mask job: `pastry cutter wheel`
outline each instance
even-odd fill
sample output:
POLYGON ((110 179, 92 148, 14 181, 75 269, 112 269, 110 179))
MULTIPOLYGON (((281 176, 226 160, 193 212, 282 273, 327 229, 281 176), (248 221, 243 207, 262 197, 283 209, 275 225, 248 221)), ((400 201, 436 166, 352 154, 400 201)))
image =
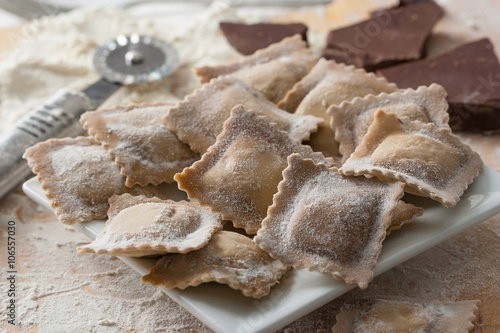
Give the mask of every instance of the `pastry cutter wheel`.
POLYGON ((27 177, 31 172, 26 162, 22 157, 26 149, 37 143, 52 138, 75 136, 85 134, 79 122, 80 115, 87 111, 95 109, 122 85, 139 84, 158 80, 172 73, 178 68, 179 60, 177 52, 173 46, 161 40, 151 37, 134 34, 128 37, 121 35, 97 50, 93 60, 96 71, 101 75, 101 79, 82 91, 67 89, 60 90, 43 104, 33 110, 21 119, 8 131, 0 137, 0 198, 10 191, 13 187, 27 177))

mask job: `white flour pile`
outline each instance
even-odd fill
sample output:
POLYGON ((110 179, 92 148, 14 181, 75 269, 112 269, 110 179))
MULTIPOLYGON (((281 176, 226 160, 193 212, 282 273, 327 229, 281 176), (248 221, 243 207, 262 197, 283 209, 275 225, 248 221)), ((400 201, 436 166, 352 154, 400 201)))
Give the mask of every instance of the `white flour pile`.
POLYGON ((0 133, 6 130, 18 119, 51 96, 59 89, 65 87, 81 89, 94 82, 99 78, 93 67, 92 60, 96 49, 107 41, 121 34, 129 35, 133 33, 156 36, 173 44, 178 50, 181 61, 181 67, 176 73, 160 82, 129 88, 125 88, 105 104, 109 105, 172 100, 180 99, 200 85, 191 70, 193 66, 213 65, 236 60, 242 57, 228 43, 218 27, 219 21, 226 20, 246 22, 259 22, 273 16, 273 11, 260 10, 244 11, 229 6, 226 1, 216 1, 204 12, 190 19, 181 21, 174 17, 154 20, 143 17, 136 17, 126 11, 116 8, 84 8, 56 17, 44 18, 27 26, 17 48, 0 63, 0 133))
POLYGON ((92 63, 93 55, 97 47, 119 34, 130 34, 134 32, 145 33, 154 30, 153 23, 142 20, 130 20, 126 13, 118 10, 108 9, 101 11, 93 9, 88 9, 56 17, 43 19, 27 26, 25 30, 26 38, 21 40, 20 45, 0 63, 0 132, 10 127, 12 123, 41 103, 61 88, 66 87, 80 89, 97 80, 98 76, 94 71, 92 63))

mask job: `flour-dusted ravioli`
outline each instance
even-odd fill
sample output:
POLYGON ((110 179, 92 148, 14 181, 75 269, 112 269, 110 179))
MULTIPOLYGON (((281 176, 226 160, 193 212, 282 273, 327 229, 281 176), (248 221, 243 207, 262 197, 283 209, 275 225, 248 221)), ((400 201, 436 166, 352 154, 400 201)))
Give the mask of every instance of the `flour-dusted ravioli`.
POLYGON ((275 258, 298 269, 304 268, 329 274, 344 281, 348 284, 356 284, 364 290, 373 277, 373 272, 387 232, 392 222, 392 216, 403 193, 404 184, 399 182, 383 182, 374 178, 370 179, 363 177, 343 177, 335 167, 329 169, 325 164, 316 164, 310 159, 304 159, 298 154, 292 154, 288 159, 288 166, 283 173, 283 180, 279 185, 279 192, 274 196, 273 203, 254 240, 259 246, 270 253, 275 258))
POLYGON ((304 78, 295 84, 292 90, 287 93, 285 98, 278 103, 279 107, 289 112, 293 112, 301 114, 311 114, 325 118, 327 108, 331 105, 337 105, 344 101, 349 101, 356 97, 361 97, 370 94, 377 94, 383 92, 391 93, 397 90, 397 86, 383 78, 379 77, 372 73, 368 73, 362 69, 357 68, 321 58, 304 78))
POLYGON ((266 216, 268 206, 272 204, 272 198, 282 177, 282 171, 286 168, 288 154, 299 153, 316 161, 333 165, 333 159, 325 159, 321 153, 314 153, 310 147, 302 145, 297 141, 290 138, 286 132, 280 131, 277 125, 269 123, 265 117, 259 117, 253 112, 247 111, 240 105, 231 110, 231 116, 224 124, 224 130, 218 137, 216 143, 203 155, 201 159, 175 176, 181 190, 186 191, 190 199, 195 199, 222 213, 225 220, 231 220, 236 227, 244 228, 248 234, 255 234, 260 227, 262 221, 266 216))
POLYGON ((289 269, 279 261, 272 258, 268 253, 261 249, 249 238, 236 232, 220 231, 213 236, 208 245, 198 250, 184 254, 172 254, 163 256, 142 280, 153 285, 162 285, 168 288, 177 288, 184 289, 190 286, 196 286, 208 282, 216 282, 229 285, 233 289, 239 290, 246 296, 259 298, 269 294, 271 288, 289 269))
POLYGON ((447 128, 441 128, 432 123, 424 123, 406 118, 399 118, 394 114, 387 114, 380 110, 374 114, 374 119, 361 143, 342 166, 339 171, 346 175, 359 175, 375 176, 382 180, 402 181, 406 184, 405 191, 414 194, 431 198, 448 207, 454 207, 465 190, 482 169, 483 163, 479 155, 457 137, 447 128))
POLYGON ((135 186, 129 189, 125 184, 125 178, 121 176, 119 169, 104 148, 89 137, 78 137, 76 138, 52 139, 37 144, 25 151, 24 157, 42 185, 57 217, 62 223, 71 224, 105 218, 109 207, 108 200, 113 194, 131 193, 135 195, 166 197, 165 193, 160 188, 153 186, 135 186))
POLYGON ((307 46, 300 35, 294 35, 296 36, 284 38, 281 42, 273 44, 266 48, 258 51, 238 62, 227 65, 222 65, 214 67, 200 67, 195 70, 202 83, 208 82, 213 78, 223 75, 230 74, 244 81, 257 90, 261 92, 271 101, 276 103, 282 99, 285 95, 293 86, 297 82, 309 72, 316 62, 317 58, 307 46))
POLYGON ((280 109, 263 95, 239 79, 229 76, 222 76, 204 85, 192 95, 188 96, 175 107, 169 110, 168 114, 164 119, 168 128, 178 135, 182 141, 188 143, 193 150, 200 153, 204 153, 216 141, 217 135, 222 132, 224 122, 230 115, 231 110, 235 105, 242 104, 245 109, 253 109, 257 114, 266 116, 270 122, 276 123, 281 130, 288 132, 291 138, 301 141, 309 139, 310 133, 316 131, 319 123, 323 123, 323 119, 312 116, 305 116, 292 114, 280 109))
POLYGON ((78 248, 78 253, 92 253, 134 257, 157 255, 171 253, 186 253, 201 248, 207 244, 214 233, 221 230, 223 226, 222 216, 195 202, 164 200, 157 198, 148 198, 144 196, 133 196, 129 194, 124 194, 119 196, 115 195, 109 199, 108 221, 103 229, 92 243, 78 248))
POLYGON ((136 184, 143 185, 152 184, 157 185, 163 182, 173 182, 173 176, 184 168, 190 165, 200 157, 195 153, 162 123, 161 119, 166 115, 172 104, 158 104, 154 105, 135 105, 124 107, 119 106, 111 109, 105 109, 84 113, 79 120, 96 142, 101 143, 114 159, 116 163, 121 169, 121 174, 126 177, 126 185, 131 187, 136 184))
POLYGON ((362 98, 356 98, 350 102, 344 102, 337 106, 333 105, 326 111, 330 116, 331 126, 335 131, 335 137, 340 145, 339 150, 343 157, 344 162, 360 143, 362 138, 366 133, 376 111, 382 110, 386 113, 393 113, 400 117, 408 117, 412 120, 416 120, 428 123, 432 122, 439 127, 449 128, 448 123, 449 118, 448 109, 448 104, 446 100, 446 92, 443 87, 437 84, 432 84, 428 87, 422 86, 417 89, 408 89, 390 93, 392 94, 383 93, 376 95, 369 95, 362 98))
POLYGON ((332 333, 363 333, 367 332, 376 333, 392 333, 409 332, 413 333, 442 332, 466 333, 475 327, 473 323, 476 317, 478 300, 464 301, 444 301, 395 297, 385 298, 368 298, 349 301, 342 306, 341 311, 336 317, 337 322, 332 329, 332 333))
POLYGON ((422 216, 425 210, 421 207, 418 207, 412 204, 406 203, 404 201, 400 200, 397 205, 391 217, 391 223, 387 231, 387 235, 394 230, 400 229, 404 224, 412 222, 415 217, 422 216))
POLYGON ((337 63, 333 61, 329 61, 322 58, 318 61, 309 74, 300 81, 295 84, 292 90, 288 92, 284 99, 278 103, 279 107, 290 112, 294 112, 301 115, 313 115, 325 119, 325 123, 320 126, 317 132, 311 135, 310 144, 313 149, 317 151, 321 151, 331 156, 338 155, 338 144, 335 138, 335 134, 330 125, 330 118, 326 112, 329 106, 333 105, 337 105, 344 101, 350 101, 356 97, 361 97, 371 94, 378 94, 383 92, 390 93, 397 90, 396 84, 388 83, 386 79, 376 76, 372 73, 368 73, 363 70, 337 63))

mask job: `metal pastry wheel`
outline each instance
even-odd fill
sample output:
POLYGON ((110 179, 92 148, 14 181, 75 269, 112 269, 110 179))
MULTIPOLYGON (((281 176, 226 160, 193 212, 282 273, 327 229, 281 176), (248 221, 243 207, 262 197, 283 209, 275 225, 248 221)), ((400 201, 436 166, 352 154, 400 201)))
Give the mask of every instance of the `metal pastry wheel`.
POLYGON ((26 149, 37 143, 53 138, 73 136, 84 134, 83 129, 79 122, 79 118, 84 112, 95 109, 120 87, 124 85, 139 84, 160 80, 174 72, 179 67, 179 58, 176 49, 170 44, 162 40, 149 36, 141 36, 137 34, 129 36, 120 35, 114 40, 109 41, 102 47, 98 49, 94 57, 94 65, 96 70, 102 78, 82 91, 63 89, 59 91, 42 105, 34 109, 18 122, 8 131, 0 137, 0 198, 8 192, 31 173, 29 168, 22 157, 26 149))
POLYGON ((94 65, 98 73, 105 79, 111 82, 116 82, 127 85, 130 84, 137 84, 159 80, 164 77, 170 74, 177 69, 179 61, 177 52, 173 46, 159 39, 147 36, 140 36, 135 34, 128 37, 122 35, 117 37, 117 39, 107 42, 105 46, 99 48, 94 57, 94 65))

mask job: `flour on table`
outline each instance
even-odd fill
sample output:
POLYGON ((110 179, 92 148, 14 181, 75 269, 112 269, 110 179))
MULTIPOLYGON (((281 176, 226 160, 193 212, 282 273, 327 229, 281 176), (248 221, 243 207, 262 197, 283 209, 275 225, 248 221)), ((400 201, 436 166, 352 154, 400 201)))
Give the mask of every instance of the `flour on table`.
MULTIPOLYGON (((161 332, 163 328, 179 331, 211 332, 162 292, 142 283, 139 275, 116 258, 107 256, 84 256, 76 254, 76 247, 89 241, 84 235, 70 231, 50 214, 42 213, 35 220, 19 223, 19 217, 13 214, 17 220, 19 249, 22 254, 18 256, 18 271, 16 284, 17 324, 18 330, 11 331, 4 321, 0 321, 0 332, 23 332, 36 329, 40 332, 141 332, 161 332), (35 233, 39 239, 35 241, 31 241, 35 233), (29 268, 22 264, 29 261, 29 268)), ((4 317, 8 299, 3 296, 0 300, 0 316, 4 317)), ((7 281, 0 281, 0 290, 7 290, 7 281)), ((6 224, 0 226, 0 238, 3 238, 6 224)), ((16 203, 9 196, 10 206, 20 208, 16 203)), ((0 204, 0 216, 4 216, 6 209, 0 204)), ((2 275, 5 265, 0 261, 2 275)))
POLYGON ((94 54, 98 47, 121 34, 128 35, 134 33, 155 36, 173 44, 179 52, 181 65, 176 73, 158 82, 124 88, 109 100, 107 105, 176 100, 181 99, 199 86, 198 80, 191 71, 192 66, 213 65, 237 60, 242 56, 231 47, 218 27, 219 22, 223 20, 251 23, 267 19, 277 12, 261 10, 245 11, 231 7, 228 2, 219 0, 212 3, 210 7, 199 15, 183 21, 167 18, 157 22, 150 18, 134 15, 130 12, 114 7, 83 7, 62 15, 51 17, 45 17, 26 26, 21 36, 15 36, 21 40, 17 48, 0 63, 0 133, 11 127, 17 120, 50 97, 60 88, 82 89, 99 79, 92 62, 94 54))
POLYGON ((97 47, 120 34, 130 34, 135 32, 144 34, 149 33, 157 34, 153 22, 146 20, 130 19, 130 15, 123 11, 111 8, 102 9, 92 8, 85 8, 55 17, 45 17, 26 26, 25 32, 26 37, 22 39, 18 47, 5 58, 0 64, 0 132, 4 131, 25 114, 54 94, 58 89, 66 87, 77 89, 81 89, 98 80, 99 76, 94 71, 92 60, 97 47))

